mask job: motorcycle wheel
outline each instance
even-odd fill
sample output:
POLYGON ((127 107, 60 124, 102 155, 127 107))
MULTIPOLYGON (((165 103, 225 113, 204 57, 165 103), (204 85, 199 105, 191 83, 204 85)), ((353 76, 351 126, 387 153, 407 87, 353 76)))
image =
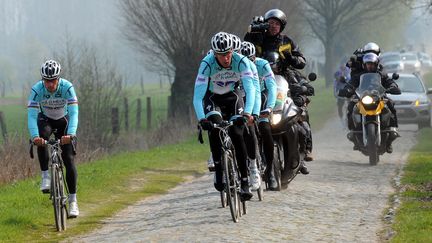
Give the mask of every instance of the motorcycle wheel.
POLYGON ((376 132, 376 125, 372 123, 369 123, 367 126, 367 146, 369 157, 369 164, 371 165, 375 165, 377 164, 379 160, 378 149, 376 142, 377 141, 376 132))

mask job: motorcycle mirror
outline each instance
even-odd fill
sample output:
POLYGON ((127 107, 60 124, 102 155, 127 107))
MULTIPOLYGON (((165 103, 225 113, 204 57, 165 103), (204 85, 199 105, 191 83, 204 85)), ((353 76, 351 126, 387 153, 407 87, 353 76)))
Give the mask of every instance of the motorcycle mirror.
POLYGON ((397 73, 393 73, 392 75, 392 79, 395 80, 397 80, 399 78, 399 74, 397 73))
POLYGON ((310 72, 312 73, 309 73, 308 77, 309 81, 315 81, 317 78, 317 76, 314 72, 310 72))

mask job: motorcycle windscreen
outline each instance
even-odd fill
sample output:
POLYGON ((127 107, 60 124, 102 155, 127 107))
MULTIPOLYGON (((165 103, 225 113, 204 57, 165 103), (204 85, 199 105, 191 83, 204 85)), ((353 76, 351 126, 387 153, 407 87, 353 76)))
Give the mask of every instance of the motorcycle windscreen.
POLYGON ((374 93, 379 96, 381 96, 385 93, 385 89, 381 84, 381 76, 377 73, 365 73, 360 76, 360 82, 359 86, 356 90, 357 96, 359 97, 363 97, 365 93, 366 94, 374 93))
POLYGON ((275 111, 279 111, 282 110, 286 100, 289 89, 288 83, 284 77, 280 75, 275 75, 275 79, 277 88, 276 97, 276 102, 275 106, 273 110, 275 111))

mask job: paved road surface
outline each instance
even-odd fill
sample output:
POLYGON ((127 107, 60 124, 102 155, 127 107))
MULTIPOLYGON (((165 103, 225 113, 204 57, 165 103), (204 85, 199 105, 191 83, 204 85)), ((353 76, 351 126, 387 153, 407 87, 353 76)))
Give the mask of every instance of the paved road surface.
POLYGON ((91 233, 71 240, 82 242, 98 242, 102 241, 117 242, 141 241, 148 242, 207 242, 211 241, 236 242, 288 241, 295 242, 378 242, 377 232, 383 227, 382 216, 383 210, 387 207, 388 195, 394 191, 391 185, 391 179, 405 161, 409 150, 415 142, 415 127, 402 127, 401 136, 394 144, 394 153, 382 156, 379 165, 372 167, 368 165, 368 158, 357 152, 352 152, 352 145, 347 140, 338 120, 327 123, 326 127, 314 135, 315 161, 308 163, 311 174, 306 176, 299 175, 285 192, 265 192, 264 202, 258 202, 256 195, 248 205, 248 214, 242 217, 239 223, 233 223, 228 208, 224 209, 220 207, 219 194, 212 188, 213 177, 209 174, 179 186, 166 195, 142 201, 124 210, 114 217, 106 220, 102 228, 91 233))

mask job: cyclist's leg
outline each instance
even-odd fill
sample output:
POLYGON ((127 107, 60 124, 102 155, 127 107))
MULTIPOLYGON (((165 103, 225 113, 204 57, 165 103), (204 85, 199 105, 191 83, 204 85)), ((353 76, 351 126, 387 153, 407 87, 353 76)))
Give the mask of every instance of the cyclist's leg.
MULTIPOLYGON (((46 140, 50 139, 49 138, 52 133, 52 127, 50 123, 50 120, 46 117, 40 113, 39 112, 37 123, 40 137, 46 140)), ((48 162, 49 158, 48 149, 44 146, 38 146, 37 149, 38 157, 40 165, 41 171, 48 171, 48 162)))
MULTIPOLYGON (((266 163, 266 170, 265 177, 269 176, 270 169, 272 168, 273 159, 274 155, 274 150, 273 152, 274 146, 273 137, 271 132, 271 128, 269 120, 269 118, 263 118, 263 117, 259 119, 258 128, 260 133, 263 149, 263 151, 266 163)), ((267 108, 267 92, 266 90, 261 93, 261 97, 262 103, 261 110, 263 110, 267 108)))
MULTIPOLYGON (((252 196, 249 186, 248 176, 247 159, 247 151, 246 146, 243 135, 244 129, 245 124, 239 124, 230 127, 229 131, 231 139, 235 148, 236 154, 237 163, 239 168, 241 180, 241 193, 244 200, 249 200, 252 196)), ((226 114, 232 114, 231 119, 235 119, 240 116, 241 116, 244 109, 244 103, 242 97, 238 93, 238 91, 233 92, 229 99, 226 99, 229 105, 226 106, 228 113, 226 114)))
MULTIPOLYGON (((38 146, 37 149, 38 158, 40 166, 42 179, 40 187, 40 190, 44 193, 48 193, 50 189, 51 185, 51 183, 48 166, 49 156, 47 147, 43 146, 38 146)), ((50 136, 52 132, 52 128, 49 122, 48 118, 47 118, 43 115, 40 113, 38 117, 37 123, 40 137, 46 140, 49 139, 50 136)))
MULTIPOLYGON (((62 153, 61 155, 66 169, 66 181, 69 191, 68 199, 69 203, 69 217, 75 217, 79 216, 79 212, 76 193, 77 191, 77 179, 78 175, 74 161, 74 156, 72 144, 64 144, 66 145, 61 145, 62 153)), ((54 126, 57 130, 55 134, 56 138, 59 139, 64 135, 67 135, 68 123, 68 118, 67 116, 57 120, 56 119, 54 126)))
MULTIPOLYGON (((214 163, 215 169, 215 178, 214 185, 217 191, 221 191, 224 189, 222 167, 221 163, 222 149, 222 145, 219 136, 218 130, 213 129, 208 132, 210 148, 212 155, 214 163)), ((207 119, 215 123, 219 123, 222 121, 222 117, 218 103, 218 95, 212 94, 209 91, 204 98, 203 103, 204 101, 204 106, 207 119)))
POLYGON ((272 167, 274 153, 273 155, 274 144, 273 139, 271 132, 271 127, 269 122, 264 120, 259 122, 259 128, 261 136, 261 140, 263 144, 263 148, 264 156, 266 161, 266 165, 267 171, 272 167))
MULTIPOLYGON (((62 157, 66 171, 66 180, 70 194, 76 194, 77 176, 77 171, 75 166, 74 159, 73 149, 71 144, 67 144, 65 145, 61 145, 62 153, 62 157)), ((53 127, 57 130, 55 134, 56 139, 60 139, 63 136, 67 134, 68 124, 68 118, 67 116, 53 122, 53 127)))
POLYGON ((247 154, 248 156, 251 160, 255 160, 256 158, 256 142, 257 144, 256 138, 255 127, 253 123, 252 125, 248 125, 248 130, 246 129, 244 129, 244 133, 243 135, 244 137, 247 150, 247 154))

